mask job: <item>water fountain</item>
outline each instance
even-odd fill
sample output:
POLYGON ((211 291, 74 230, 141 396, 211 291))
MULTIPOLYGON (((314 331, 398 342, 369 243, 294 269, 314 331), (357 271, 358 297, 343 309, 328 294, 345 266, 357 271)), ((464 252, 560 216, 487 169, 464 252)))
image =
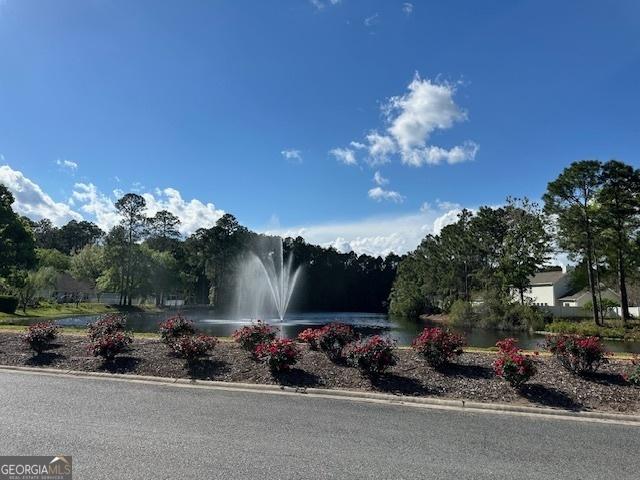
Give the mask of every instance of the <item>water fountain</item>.
POLYGON ((282 238, 275 241, 275 248, 262 256, 252 252, 245 263, 241 267, 239 271, 237 295, 237 314, 242 315, 249 315, 253 318, 264 318, 268 311, 274 309, 280 321, 283 321, 293 295, 302 267, 293 268, 293 255, 289 254, 286 260, 284 259, 282 238))

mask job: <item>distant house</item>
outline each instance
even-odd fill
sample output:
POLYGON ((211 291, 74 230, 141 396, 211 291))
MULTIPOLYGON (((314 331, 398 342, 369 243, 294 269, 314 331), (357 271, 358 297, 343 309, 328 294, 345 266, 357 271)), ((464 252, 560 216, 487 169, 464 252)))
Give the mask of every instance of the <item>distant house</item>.
MULTIPOLYGON (((590 287, 585 287, 585 288, 572 294, 566 295, 558 299, 560 305, 564 307, 583 307, 592 301, 590 287)), ((619 304, 620 302, 620 295, 610 288, 602 288, 599 295, 602 299, 607 299, 619 304)))
MULTIPOLYGON (((556 270, 552 271, 539 272, 530 278, 530 287, 524 291, 524 297, 534 305, 539 306, 549 306, 551 307, 560 306, 559 299, 565 295, 570 291, 570 277, 566 271, 556 270)), ((518 291, 513 294, 518 296, 518 291)))
POLYGON ((53 290, 49 296, 54 298, 60 302, 68 302, 85 300, 90 296, 95 294, 95 288, 94 288, 86 282, 78 280, 66 272, 61 272, 57 274, 53 290))

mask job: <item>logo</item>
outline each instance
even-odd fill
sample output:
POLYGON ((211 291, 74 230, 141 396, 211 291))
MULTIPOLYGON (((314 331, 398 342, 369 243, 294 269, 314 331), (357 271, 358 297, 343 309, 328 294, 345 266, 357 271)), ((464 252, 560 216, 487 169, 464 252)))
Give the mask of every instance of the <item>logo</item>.
POLYGON ((0 456, 0 480, 72 480, 72 456, 0 456))

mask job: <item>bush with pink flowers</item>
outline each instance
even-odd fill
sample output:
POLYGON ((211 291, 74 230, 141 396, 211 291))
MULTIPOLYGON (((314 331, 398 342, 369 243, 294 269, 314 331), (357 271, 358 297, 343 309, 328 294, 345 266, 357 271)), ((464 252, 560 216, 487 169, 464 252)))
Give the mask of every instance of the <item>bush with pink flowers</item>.
POLYGON ((192 363, 204 357, 208 356, 218 343, 218 339, 216 337, 200 334, 202 335, 185 335, 179 336, 172 341, 170 345, 174 353, 178 356, 185 359, 188 363, 192 363))
POLYGON ((243 327, 233 332, 232 336, 235 341, 241 345, 241 347, 250 352, 255 356, 256 347, 261 344, 267 344, 276 339, 277 333, 273 327, 260 320, 248 326, 243 327))
POLYGON ((160 323, 159 326, 160 335, 162 342, 170 345, 182 337, 194 335, 196 330, 194 324, 181 315, 178 314, 160 323))
POLYGON ((319 350, 319 337, 322 329, 316 328, 307 328, 298 334, 297 338, 300 342, 308 344, 310 349, 316 351, 314 350, 319 350))
POLYGON ((301 353, 297 345, 290 339, 277 339, 267 343, 256 345, 255 354, 256 358, 266 363, 272 372, 280 372, 287 371, 301 358, 301 353))
POLYGON ((321 328, 317 338, 319 348, 332 360, 338 360, 343 358, 343 350, 346 345, 358 339, 357 335, 351 327, 347 325, 339 323, 331 323, 321 328))
POLYGON ((595 372, 601 365, 607 362, 606 357, 607 353, 598 337, 592 336, 587 337, 576 335, 548 335, 545 341, 545 348, 555 356, 565 368, 574 373, 579 374, 583 374, 595 372))
POLYGON ((23 341, 34 351, 39 354, 51 347, 51 342, 57 337, 58 331, 58 327, 51 322, 40 322, 29 326, 27 332, 22 337, 23 341))
POLYGON ((504 379, 514 388, 519 388, 528 380, 535 375, 536 371, 535 363, 532 358, 521 353, 517 345, 517 340, 512 338, 508 338, 496 343, 498 350, 498 356, 493 365, 494 371, 497 376, 504 379))
POLYGON ((434 327, 436 328, 425 328, 419 336, 412 342, 412 346, 415 351, 425 358, 428 363, 435 367, 440 367, 452 361, 453 358, 462 354, 462 348, 466 343, 464 337, 449 331, 450 330, 434 327))
POLYGON ((92 341, 104 335, 110 335, 119 332, 125 331, 126 321, 125 317, 119 314, 106 314, 101 316, 93 323, 87 325, 87 334, 90 340, 92 341))
POLYGON ((94 356, 102 357, 106 362, 110 362, 114 360, 117 355, 128 351, 129 347, 133 340, 131 334, 121 331, 115 331, 117 332, 103 334, 92 339, 87 346, 87 350, 94 356))
POLYGON ((395 344, 392 340, 376 335, 369 338, 349 344, 344 349, 344 355, 349 363, 368 375, 375 376, 382 374, 397 363, 397 358, 394 352, 395 344))

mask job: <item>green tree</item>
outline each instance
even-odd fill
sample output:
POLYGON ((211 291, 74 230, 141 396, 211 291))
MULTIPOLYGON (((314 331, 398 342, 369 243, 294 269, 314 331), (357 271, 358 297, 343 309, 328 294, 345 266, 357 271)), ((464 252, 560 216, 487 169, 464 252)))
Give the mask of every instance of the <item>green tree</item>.
POLYGON ((71 257, 56 249, 37 248, 36 251, 37 263, 39 267, 50 267, 59 272, 64 272, 70 269, 71 257))
POLYGON ((95 289, 99 302, 100 296, 100 289, 98 284, 98 280, 105 270, 104 248, 97 245, 88 244, 74 255, 71 258, 70 267, 70 271, 73 277, 79 280, 86 282, 95 289))
POLYGON ((166 251, 175 248, 175 244, 179 240, 181 236, 178 229, 181 223, 180 219, 169 211, 163 210, 157 212, 154 216, 148 219, 148 232, 149 236, 147 240, 148 245, 155 250, 166 251))
POLYGON ((630 253, 633 247, 633 235, 640 225, 640 173, 634 168, 619 161, 611 160, 603 165, 602 176, 602 187, 598 195, 597 199, 600 210, 599 220, 604 230, 606 239, 613 258, 612 264, 617 272, 618 283, 621 299, 621 316, 625 322, 630 319, 628 294, 627 289, 627 266, 633 257, 630 253))
POLYGON ((39 293, 46 289, 54 288, 57 273, 53 267, 42 267, 37 270, 14 270, 9 276, 8 281, 11 293, 18 298, 19 305, 25 314, 26 308, 33 303, 39 293))
POLYGON ((28 226, 12 209, 14 198, 11 193, 4 185, 0 184, 0 276, 6 276, 14 269, 27 269, 32 267, 36 264, 35 247, 35 242, 28 226))
POLYGON ((602 185, 602 163, 594 160, 585 160, 573 163, 562 172, 557 179, 549 183, 546 192, 543 197, 545 204, 545 212, 556 217, 558 242, 560 247, 576 258, 582 258, 586 259, 588 277, 593 306, 592 312, 595 323, 600 325, 600 319, 596 291, 599 287, 595 276, 596 258, 595 242, 598 234, 596 198, 602 185))
POLYGON ((126 238, 126 246, 125 263, 123 285, 120 302, 131 305, 132 300, 134 271, 133 271, 135 243, 142 239, 147 221, 145 216, 146 204, 144 197, 133 193, 127 193, 116 202, 115 206, 121 218, 121 225, 124 230, 126 238))
POLYGON ((536 204, 530 202, 527 198, 521 200, 509 198, 505 209, 506 231, 503 241, 504 248, 500 261, 500 270, 508 288, 514 288, 518 293, 521 305, 524 305, 524 291, 530 287, 530 279, 536 271, 539 271, 548 260, 551 253, 551 236, 546 227, 547 222, 542 212, 536 204))

